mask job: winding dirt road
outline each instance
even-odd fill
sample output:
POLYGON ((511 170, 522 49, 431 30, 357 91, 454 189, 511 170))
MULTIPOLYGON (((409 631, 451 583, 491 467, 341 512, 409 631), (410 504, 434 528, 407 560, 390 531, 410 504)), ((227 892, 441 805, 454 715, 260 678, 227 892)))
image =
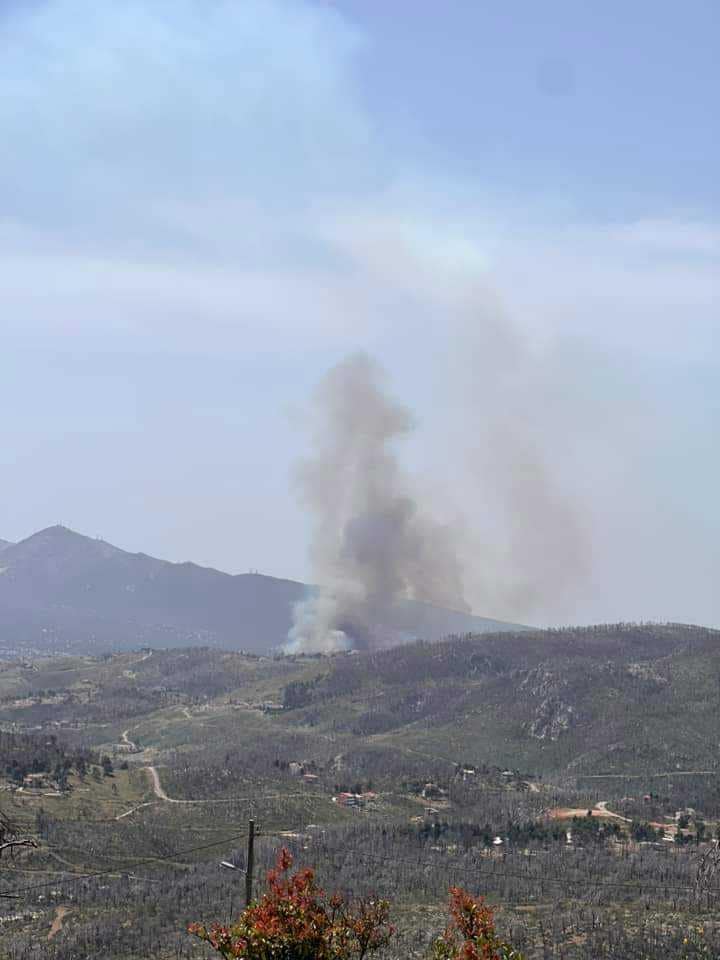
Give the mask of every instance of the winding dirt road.
MULTIPOLYGON (((267 794, 260 796, 250 796, 214 799, 180 799, 170 797, 163 788, 157 768, 152 765, 141 768, 147 771, 150 777, 154 794, 158 799, 169 803, 191 805, 248 802, 263 800, 293 798, 301 797, 307 799, 327 800, 326 796, 319 794, 313 794, 307 791, 300 792, 267 794)), ((128 816, 130 811, 122 816, 128 816)))
POLYGON ((129 739, 128 735, 131 728, 129 728, 122 732, 122 733, 120 742, 124 744, 129 747, 130 751, 135 752, 139 752, 139 747, 138 749, 137 743, 129 739))
POLYGON ((144 768, 150 776, 154 794, 159 799, 167 802, 176 803, 187 803, 192 801, 177 800, 169 797, 162 786, 158 771, 154 766, 151 765, 144 768))

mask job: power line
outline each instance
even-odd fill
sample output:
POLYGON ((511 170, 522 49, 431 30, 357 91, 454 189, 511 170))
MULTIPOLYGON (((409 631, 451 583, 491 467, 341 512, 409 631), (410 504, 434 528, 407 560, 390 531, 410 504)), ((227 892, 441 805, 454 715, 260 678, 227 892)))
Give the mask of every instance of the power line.
MULTIPOLYGON (((527 874, 521 872, 505 870, 493 870, 491 871, 479 871, 480 876, 493 877, 507 877, 521 879, 528 882, 541 884, 546 882, 591 887, 597 886, 630 887, 636 888, 638 884, 647 889, 670 890, 681 892, 689 892, 695 889, 691 886, 668 885, 663 883, 651 882, 647 883, 641 879, 634 881, 582 880, 571 878, 564 878, 546 874, 540 877, 527 874)), ((366 859, 375 861, 402 862, 416 867, 425 866, 436 868, 443 865, 435 861, 411 860, 403 858, 388 857, 369 854, 361 852, 353 855, 360 859, 366 859)), ((469 865, 464 865, 467 871, 469 865)))
MULTIPOLYGON (((125 871, 118 873, 117 868, 81 874, 64 880, 48 882, 0 892, 0 897, 14 897, 20 894, 30 893, 36 890, 54 886, 107 876, 122 876, 126 875, 125 871)), ((181 856, 220 846, 247 837, 247 833, 231 836, 219 841, 177 851, 169 855, 152 858, 137 858, 126 865, 128 870, 150 861, 158 863, 172 861, 181 856)))
MULTIPOLYGON (((535 876, 518 871, 494 869, 490 871, 479 870, 473 879, 486 878, 510 878, 533 884, 549 883, 589 888, 605 887, 659 891, 685 893, 693 892, 695 887, 644 880, 640 877, 636 880, 616 881, 599 879, 589 880, 546 874, 535 876)), ((181 856, 214 848, 247 838, 248 834, 244 831, 215 841, 172 852, 166 855, 130 859, 120 874, 117 868, 113 868, 70 876, 65 879, 3 891, 0 896, 10 897, 48 887, 108 876, 120 877, 128 875, 125 871, 141 865, 177 862, 181 856)), ((354 859, 394 864, 403 863, 416 868, 425 866, 434 869, 445 865, 468 874, 473 865, 463 864, 444 864, 435 860, 412 859, 394 856, 372 854, 361 851, 353 851, 351 855, 354 859)), ((281 831, 257 831, 256 837, 269 839, 292 840, 288 833, 303 833, 302 829, 281 831)), ((61 847, 55 849, 76 850, 80 848, 61 847)))
MULTIPOLYGON (((643 879, 625 881, 593 880, 559 877, 547 874, 540 877, 527 874, 518 871, 502 870, 482 871, 478 872, 481 877, 512 878, 520 879, 526 882, 540 884, 547 882, 572 885, 576 887, 582 886, 591 887, 601 886, 620 887, 629 887, 635 889, 639 885, 646 889, 679 892, 692 892, 695 888, 691 886, 683 886, 650 881, 646 883, 643 879)), ((400 857, 370 854, 360 851, 353 851, 351 855, 354 859, 368 860, 376 862, 404 863, 416 868, 425 866, 436 869, 441 866, 451 866, 437 861, 404 858, 400 857)), ((462 869, 466 872, 470 867, 466 864, 457 864, 454 869, 462 869)), ((281 834, 262 833, 266 837, 282 837, 281 834)))

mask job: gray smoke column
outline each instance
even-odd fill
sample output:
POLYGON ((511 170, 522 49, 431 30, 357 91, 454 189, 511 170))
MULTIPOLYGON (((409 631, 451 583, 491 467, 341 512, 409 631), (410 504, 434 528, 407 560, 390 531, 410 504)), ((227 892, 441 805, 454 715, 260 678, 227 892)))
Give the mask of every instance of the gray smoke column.
POLYGON ((314 652, 373 646, 388 642, 382 631, 397 600, 414 599, 465 610, 459 566, 449 533, 430 519, 412 495, 410 481, 398 464, 396 444, 414 428, 411 412, 385 393, 383 372, 367 354, 355 354, 331 369, 317 388, 312 409, 313 456, 299 467, 297 481, 302 504, 312 512, 315 522, 312 549, 313 574, 321 587, 296 606, 288 643, 288 650, 314 652))

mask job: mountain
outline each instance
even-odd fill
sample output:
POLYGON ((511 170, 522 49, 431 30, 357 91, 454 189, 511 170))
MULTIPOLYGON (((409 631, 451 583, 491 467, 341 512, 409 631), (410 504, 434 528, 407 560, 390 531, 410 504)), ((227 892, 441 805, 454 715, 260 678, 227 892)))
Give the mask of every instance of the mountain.
MULTIPOLYGON (((60 525, 39 532, 20 542, 3 546, 0 564, 0 648, 9 651, 72 652, 82 653, 135 648, 208 645, 265 654, 283 643, 290 627, 293 607, 310 589, 302 583, 255 574, 231 575, 191 563, 171 563, 142 554, 131 554, 101 540, 88 538, 60 525)), ((435 639, 447 634, 518 628, 511 625, 411 601, 400 603, 385 628, 402 634, 435 639)))
POLYGON ((10 541, 2 540, 4 539, 0 538, 0 552, 1 552, 7 547, 11 545, 10 541))

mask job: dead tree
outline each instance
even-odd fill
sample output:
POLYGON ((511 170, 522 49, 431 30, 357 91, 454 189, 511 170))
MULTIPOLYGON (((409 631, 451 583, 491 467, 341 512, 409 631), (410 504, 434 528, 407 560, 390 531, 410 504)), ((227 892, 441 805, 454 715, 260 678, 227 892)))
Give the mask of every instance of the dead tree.
POLYGON ((714 841, 701 858, 697 868, 695 880, 695 895, 698 903, 700 903, 704 895, 710 895, 713 882, 716 874, 720 873, 720 846, 717 841, 714 841))
MULTIPOLYGON (((37 848, 38 845, 34 838, 20 836, 14 823, 0 810, 0 859, 5 852, 10 851, 11 857, 18 848, 37 848)), ((9 899, 9 895, 0 893, 0 898, 9 899)))

